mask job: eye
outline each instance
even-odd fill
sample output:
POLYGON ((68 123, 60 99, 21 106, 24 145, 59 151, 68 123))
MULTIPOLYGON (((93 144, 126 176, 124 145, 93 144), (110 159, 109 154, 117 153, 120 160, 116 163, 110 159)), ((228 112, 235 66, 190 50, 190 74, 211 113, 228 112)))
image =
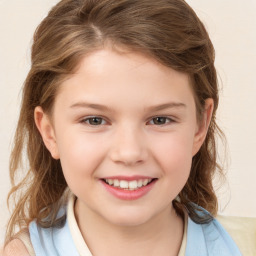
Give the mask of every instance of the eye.
POLYGON ((90 124, 88 125, 94 126, 105 125, 106 123, 106 122, 103 118, 95 116, 91 117, 89 117, 82 120, 81 123, 90 124))
POLYGON ((160 116, 152 118, 149 123, 155 125, 166 125, 164 124, 169 123, 174 122, 174 120, 170 118, 162 116, 160 116))

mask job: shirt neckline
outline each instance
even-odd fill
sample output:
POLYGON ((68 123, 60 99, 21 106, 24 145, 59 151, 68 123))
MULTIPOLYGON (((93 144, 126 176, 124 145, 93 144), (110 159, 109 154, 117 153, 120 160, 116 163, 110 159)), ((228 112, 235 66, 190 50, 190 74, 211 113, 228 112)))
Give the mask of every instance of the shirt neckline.
MULTIPOLYGON (((82 235, 75 217, 74 211, 74 207, 76 199, 75 195, 72 194, 69 198, 68 200, 67 209, 67 219, 71 234, 72 237, 75 245, 78 251, 79 255, 88 256, 92 256, 92 254, 89 249, 82 235)), ((184 228, 182 241, 178 256, 184 256, 185 254, 187 239, 187 235, 188 218, 187 214, 184 214, 184 228)))

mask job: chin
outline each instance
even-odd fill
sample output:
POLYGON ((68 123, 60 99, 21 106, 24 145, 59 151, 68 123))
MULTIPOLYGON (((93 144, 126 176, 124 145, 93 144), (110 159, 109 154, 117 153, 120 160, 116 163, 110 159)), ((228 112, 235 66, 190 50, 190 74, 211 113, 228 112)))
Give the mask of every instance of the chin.
POLYGON ((111 215, 111 218, 108 218, 108 221, 114 225, 116 225, 122 227, 134 227, 142 225, 148 222, 153 217, 147 212, 130 211, 132 210, 128 211, 115 212, 115 214, 111 215))

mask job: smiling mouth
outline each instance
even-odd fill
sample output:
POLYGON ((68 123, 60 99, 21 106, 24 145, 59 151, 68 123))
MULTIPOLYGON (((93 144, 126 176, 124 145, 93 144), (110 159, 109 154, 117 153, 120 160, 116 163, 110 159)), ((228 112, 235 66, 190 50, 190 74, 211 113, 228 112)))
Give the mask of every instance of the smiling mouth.
POLYGON ((112 187, 114 187, 118 189, 125 190, 131 190, 129 191, 137 190, 143 187, 147 186, 151 183, 157 179, 155 178, 151 179, 143 179, 127 181, 127 180, 109 179, 102 179, 106 184, 112 187))

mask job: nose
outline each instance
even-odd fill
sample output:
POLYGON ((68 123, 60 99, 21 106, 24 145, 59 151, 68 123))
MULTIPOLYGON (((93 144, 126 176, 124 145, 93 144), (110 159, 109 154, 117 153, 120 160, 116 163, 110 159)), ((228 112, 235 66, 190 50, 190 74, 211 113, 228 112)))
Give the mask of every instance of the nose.
POLYGON ((110 152, 110 156, 111 160, 117 163, 127 166, 137 165, 142 163, 145 162, 148 156, 148 151, 146 143, 145 136, 144 137, 143 132, 138 129, 133 128, 129 127, 124 127, 126 128, 120 129, 116 132, 114 140, 112 144, 110 152))

